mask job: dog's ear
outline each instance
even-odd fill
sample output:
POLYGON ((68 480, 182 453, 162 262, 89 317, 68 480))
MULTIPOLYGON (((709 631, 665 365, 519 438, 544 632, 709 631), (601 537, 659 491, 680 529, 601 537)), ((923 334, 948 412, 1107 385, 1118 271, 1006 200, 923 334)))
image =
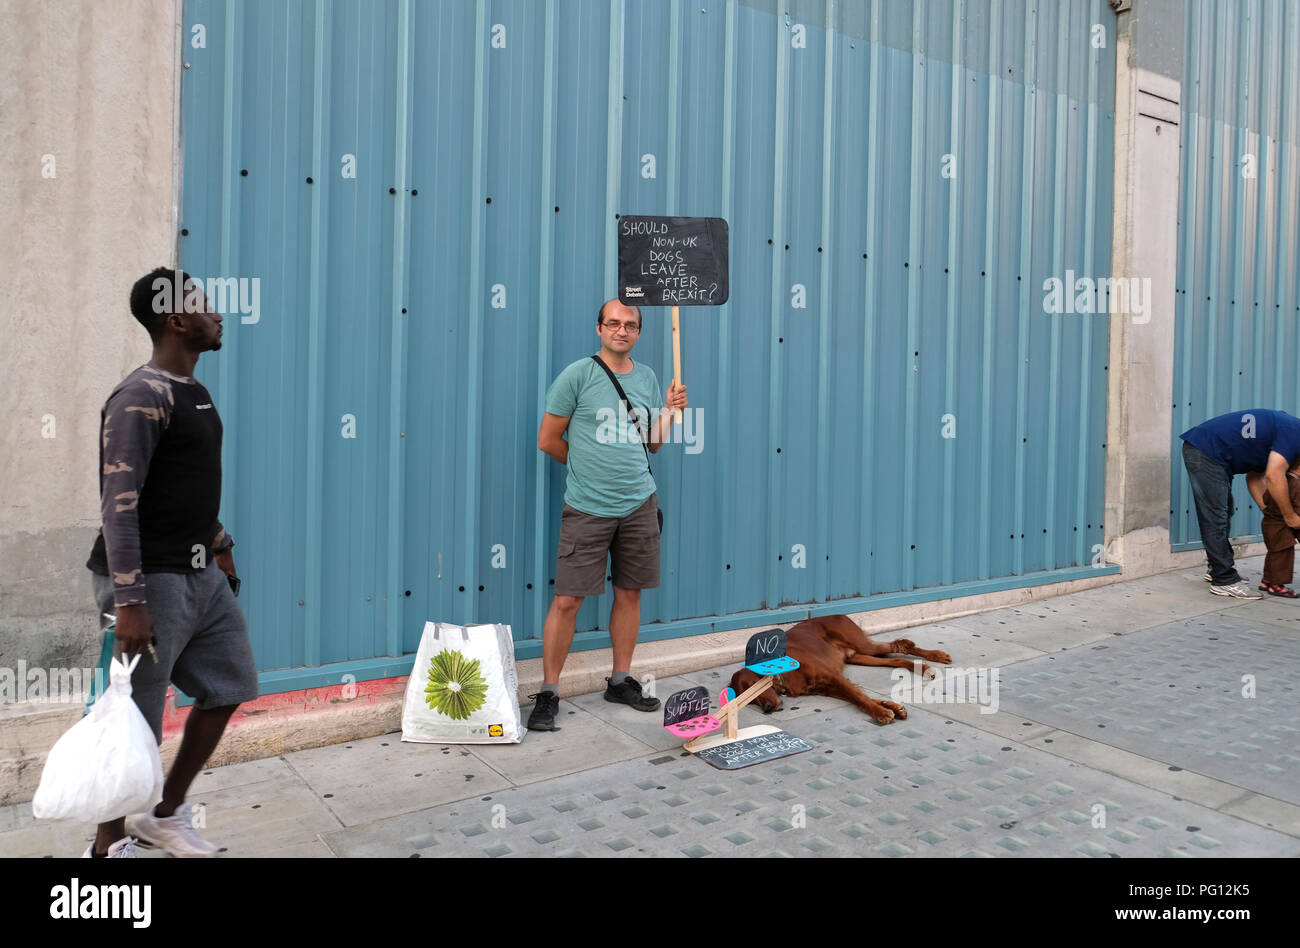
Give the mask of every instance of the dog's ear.
POLYGON ((757 679, 757 675, 748 669, 742 668, 733 674, 731 679, 730 686, 737 697, 745 690, 749 688, 757 679))
POLYGON ((738 697, 760 680, 762 676, 748 668, 742 668, 732 675, 731 683, 731 687, 737 697, 738 697))

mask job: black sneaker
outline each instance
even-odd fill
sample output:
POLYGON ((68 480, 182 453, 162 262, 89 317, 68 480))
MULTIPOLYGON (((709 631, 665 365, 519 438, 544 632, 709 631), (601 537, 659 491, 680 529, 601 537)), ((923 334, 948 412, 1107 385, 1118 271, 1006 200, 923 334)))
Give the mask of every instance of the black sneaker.
POLYGON ((627 676, 622 683, 615 685, 611 678, 606 678, 608 686, 604 696, 606 701, 626 704, 639 711, 648 712, 657 710, 662 706, 657 698, 643 696, 641 685, 634 678, 627 676))
POLYGON ((528 696, 536 701, 527 723, 527 728, 531 730, 546 731, 554 731, 559 730, 554 721, 559 705, 558 693, 547 691, 542 692, 528 696))

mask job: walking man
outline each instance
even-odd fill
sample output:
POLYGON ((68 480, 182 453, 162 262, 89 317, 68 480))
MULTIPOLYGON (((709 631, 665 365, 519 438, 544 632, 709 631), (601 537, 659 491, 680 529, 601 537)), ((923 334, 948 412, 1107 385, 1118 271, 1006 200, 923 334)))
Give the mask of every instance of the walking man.
POLYGON ((1300 458, 1300 420, 1280 410, 1253 409, 1220 415, 1182 433, 1184 462, 1190 480, 1208 566, 1206 575, 1212 594, 1247 599, 1263 598, 1248 587, 1237 571, 1229 539, 1229 524, 1233 512, 1231 485, 1234 475, 1261 472, 1269 495, 1273 498, 1287 527, 1300 528, 1300 515, 1292 508, 1287 482, 1287 469, 1300 458))
POLYGON ((527 724, 531 730, 555 730, 559 678, 575 632, 576 615, 585 597, 604 593, 607 557, 611 562, 614 596, 609 625, 614 662, 604 699, 648 712, 660 708, 660 702, 643 694, 630 669, 640 623, 640 590, 659 585, 660 532, 656 486, 648 465, 648 453, 656 453, 668 437, 676 409, 687 408, 686 386, 671 385, 665 401, 655 371, 629 357, 641 332, 641 312, 614 299, 602 304, 597 317, 600 356, 580 359, 564 369, 549 388, 537 447, 568 468, 558 550, 554 598, 544 624, 543 685, 527 724), (625 409, 617 387, 621 387, 632 410, 625 409))
POLYGON ((235 599, 238 583, 232 552, 233 541, 218 521, 221 481, 222 424, 207 389, 192 376, 201 353, 221 349, 222 317, 211 309, 198 284, 182 272, 160 267, 137 281, 131 290, 130 310, 153 339, 152 359, 125 378, 111 393, 101 415, 100 466, 102 528, 88 562, 99 613, 116 613, 116 644, 123 655, 146 652, 132 675, 133 698, 160 743, 165 692, 170 682, 195 699, 175 761, 165 782, 161 802, 150 812, 101 823, 86 856, 134 857, 137 838, 179 856, 212 856, 217 848, 197 835, 185 797, 192 782, 218 744, 235 707, 258 696, 257 675, 245 619, 235 599))

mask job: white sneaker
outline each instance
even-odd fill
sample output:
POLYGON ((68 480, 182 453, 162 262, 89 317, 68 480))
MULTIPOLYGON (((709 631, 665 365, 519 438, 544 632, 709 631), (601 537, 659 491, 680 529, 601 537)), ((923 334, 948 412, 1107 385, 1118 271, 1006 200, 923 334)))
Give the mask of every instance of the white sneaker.
POLYGON ((157 817, 152 811, 127 818, 127 831, 147 844, 162 847, 173 857, 210 857, 216 854, 218 848, 198 835, 192 823, 191 809, 189 803, 181 803, 170 818, 157 817))
POLYGON ((1212 575, 1208 570, 1204 575, 1204 580, 1208 582, 1212 582, 1212 575))
MULTIPOLYGON (((128 835, 109 846, 105 858, 137 858, 136 839, 128 835)), ((93 858, 94 841, 83 854, 82 858, 93 858)))
POLYGON ((1222 586, 1216 585, 1210 585, 1210 592, 1216 595, 1244 599, 1263 599, 1262 594, 1252 590, 1243 583, 1239 582, 1235 584, 1222 586))

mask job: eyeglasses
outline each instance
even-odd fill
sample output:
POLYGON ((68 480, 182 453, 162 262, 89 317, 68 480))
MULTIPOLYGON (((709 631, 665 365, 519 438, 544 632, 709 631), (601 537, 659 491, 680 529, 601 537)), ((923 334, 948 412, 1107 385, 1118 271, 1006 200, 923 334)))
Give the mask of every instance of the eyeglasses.
POLYGON ((606 321, 601 323, 612 332, 616 333, 620 330, 625 330, 630 334, 634 334, 639 333, 641 327, 637 324, 628 322, 628 323, 606 321))

